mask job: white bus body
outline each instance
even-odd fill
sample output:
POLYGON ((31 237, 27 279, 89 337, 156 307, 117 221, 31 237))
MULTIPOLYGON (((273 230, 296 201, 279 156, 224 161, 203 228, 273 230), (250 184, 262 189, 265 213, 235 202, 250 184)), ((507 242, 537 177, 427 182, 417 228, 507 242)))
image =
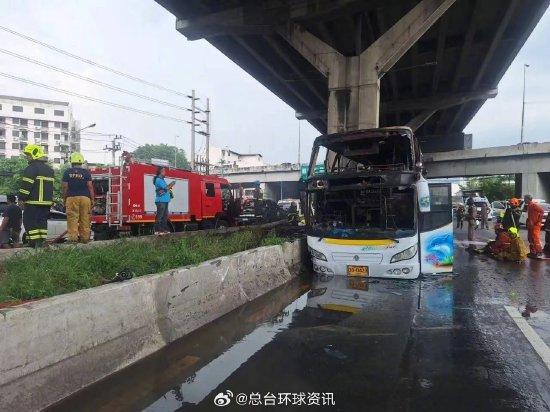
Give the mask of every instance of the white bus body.
POLYGON ((415 279, 421 274, 451 272, 453 260, 453 235, 451 191, 451 183, 429 183, 419 178, 421 165, 420 154, 411 131, 406 128, 385 128, 323 136, 317 139, 314 145, 308 180, 308 206, 306 211, 308 226, 307 242, 315 272, 319 274, 359 277, 372 277, 406 279, 415 279), (326 149, 325 173, 318 175, 313 173, 321 146, 326 149), (422 208, 425 212, 420 212, 418 192, 428 192, 421 184, 428 185, 430 205, 422 208), (375 164, 384 160, 388 158, 387 164, 375 164))

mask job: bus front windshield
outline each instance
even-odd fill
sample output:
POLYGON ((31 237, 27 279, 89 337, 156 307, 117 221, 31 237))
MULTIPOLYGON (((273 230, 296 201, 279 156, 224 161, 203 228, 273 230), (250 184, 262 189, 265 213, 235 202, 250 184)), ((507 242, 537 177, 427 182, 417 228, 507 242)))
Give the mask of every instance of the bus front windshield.
POLYGON ((415 236, 416 232, 416 220, 415 193, 413 187, 367 187, 356 190, 324 190, 310 193, 309 200, 312 219, 309 232, 310 236, 337 238, 364 239, 399 238, 415 236))

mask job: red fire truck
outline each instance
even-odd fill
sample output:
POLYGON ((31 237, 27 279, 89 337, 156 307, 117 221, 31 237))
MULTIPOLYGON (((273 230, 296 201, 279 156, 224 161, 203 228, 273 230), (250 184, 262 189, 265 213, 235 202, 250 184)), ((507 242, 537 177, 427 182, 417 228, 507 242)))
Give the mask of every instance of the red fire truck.
MULTIPOLYGON (((115 237, 122 233, 136 235, 153 234, 156 208, 155 201, 155 189, 153 181, 158 166, 152 164, 135 162, 128 156, 122 166, 90 167, 95 193, 95 197, 92 212, 92 228, 96 241, 115 237)), ((172 198, 169 208, 169 224, 172 231, 178 231, 227 226, 232 225, 231 208, 233 200, 228 180, 212 175, 204 175, 181 169, 166 168, 166 182, 175 181, 172 198)))

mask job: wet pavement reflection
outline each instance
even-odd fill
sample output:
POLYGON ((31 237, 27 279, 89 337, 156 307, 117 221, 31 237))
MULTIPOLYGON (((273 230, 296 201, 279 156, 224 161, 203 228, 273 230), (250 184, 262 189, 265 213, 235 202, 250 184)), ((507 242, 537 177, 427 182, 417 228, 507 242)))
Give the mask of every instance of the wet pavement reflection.
MULTIPOLYGON (((219 410, 214 404, 215 395, 231 391, 233 398, 228 410, 248 409, 235 403, 237 394, 289 394, 333 393, 334 405, 310 407, 328 410, 352 411, 359 410, 442 410, 455 411, 550 410, 550 372, 503 308, 505 304, 520 307, 528 303, 536 305, 538 311, 528 320, 544 339, 549 337, 550 274, 546 265, 531 261, 523 265, 508 264, 469 254, 458 246, 455 253, 455 274, 446 276, 430 276, 411 281, 337 277, 314 277, 308 286, 295 281, 231 313, 146 359, 71 397, 51 410, 137 410, 160 411, 189 410, 219 410)), ((297 409, 290 400, 285 409, 297 409)))

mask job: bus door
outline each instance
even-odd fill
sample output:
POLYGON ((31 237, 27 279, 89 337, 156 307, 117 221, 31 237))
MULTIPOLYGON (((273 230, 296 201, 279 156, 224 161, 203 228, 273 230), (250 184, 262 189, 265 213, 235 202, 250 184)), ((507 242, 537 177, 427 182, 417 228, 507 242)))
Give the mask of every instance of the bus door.
POLYGON ((429 187, 431 206, 430 212, 419 212, 419 237, 421 273, 427 274, 452 272, 454 255, 451 187, 451 183, 430 183, 429 187))

